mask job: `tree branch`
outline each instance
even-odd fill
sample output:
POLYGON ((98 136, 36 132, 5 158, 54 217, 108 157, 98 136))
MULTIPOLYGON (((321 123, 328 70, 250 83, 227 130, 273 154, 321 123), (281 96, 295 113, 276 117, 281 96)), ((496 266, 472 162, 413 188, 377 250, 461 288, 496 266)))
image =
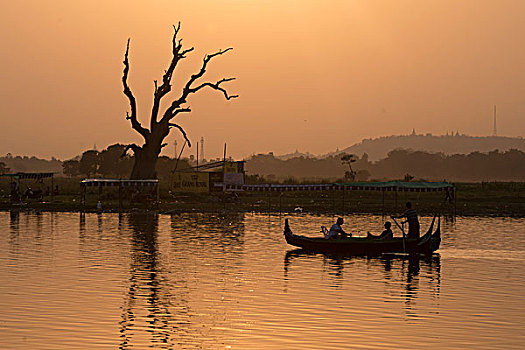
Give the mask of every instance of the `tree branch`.
POLYGON ((186 132, 185 131, 180 125, 172 123, 168 123, 169 128, 170 127, 174 127, 178 128, 181 132, 184 138, 188 144, 189 147, 191 147, 191 143, 187 136, 186 132))
POLYGON ((191 77, 185 86, 183 90, 183 94, 181 98, 184 97, 184 98, 188 96, 190 92, 186 91, 191 89, 191 85, 198 79, 202 77, 206 71, 207 65, 210 61, 211 59, 215 57, 223 54, 231 50, 233 50, 233 48, 228 48, 224 50, 219 50, 218 52, 211 54, 205 55, 204 60, 203 58, 203 63, 199 72, 191 76, 191 77))
POLYGON ((182 113, 187 113, 191 112, 191 108, 187 107, 188 108, 179 108, 173 111, 172 115, 171 116, 168 120, 168 121, 176 117, 177 114, 182 113))
POLYGON ((179 61, 184 58, 186 54, 194 50, 193 47, 182 51, 182 39, 177 40, 177 36, 180 30, 180 21, 177 26, 173 26, 174 32, 172 40, 172 59, 168 68, 163 76, 162 80, 162 84, 157 89, 157 85, 155 82, 155 87, 154 98, 151 117, 151 128, 153 128, 153 125, 157 123, 157 117, 160 106, 160 101, 165 95, 171 91, 171 81, 173 73, 179 61))
POLYGON ((196 87, 189 90, 190 93, 194 93, 203 88, 207 86, 219 91, 223 92, 224 96, 228 100, 239 97, 238 95, 228 95, 227 91, 224 88, 220 87, 220 84, 226 82, 231 81, 236 79, 234 78, 223 78, 215 83, 215 84, 208 82, 202 84, 196 87))
POLYGON ((137 112, 136 101, 134 96, 127 83, 127 79, 129 70, 129 63, 128 59, 129 47, 130 39, 127 40, 127 46, 123 63, 125 67, 124 67, 122 80, 124 88, 124 93, 128 98, 130 103, 131 111, 131 115, 127 113, 126 119, 131 120, 132 127, 145 138, 146 138, 150 131, 143 127, 137 119, 137 112))
POLYGON ((200 78, 205 74, 207 66, 211 59, 215 57, 223 54, 234 49, 232 48, 228 48, 205 56, 202 65, 200 69, 197 73, 192 75, 188 81, 183 89, 181 96, 173 102, 166 110, 160 122, 169 122, 169 120, 173 118, 175 112, 180 106, 186 102, 186 100, 190 94, 195 93, 204 87, 208 86, 223 93, 227 100, 238 97, 238 95, 228 95, 227 91, 219 85, 223 83, 234 80, 236 78, 225 78, 220 80, 215 83, 209 83, 211 82, 204 83, 196 87, 192 87, 192 85, 196 80, 200 78))
POLYGON ((136 154, 140 151, 141 147, 140 147, 135 144, 128 144, 123 151, 122 155, 120 156, 121 158, 125 157, 129 149, 133 149, 131 150, 136 154))

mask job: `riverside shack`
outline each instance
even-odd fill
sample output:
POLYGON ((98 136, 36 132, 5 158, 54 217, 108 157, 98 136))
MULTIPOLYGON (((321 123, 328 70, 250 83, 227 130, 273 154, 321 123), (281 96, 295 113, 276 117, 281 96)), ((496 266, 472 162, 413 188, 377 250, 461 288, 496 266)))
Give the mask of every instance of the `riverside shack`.
POLYGON ((244 185, 245 174, 244 169, 244 161, 217 161, 202 165, 178 170, 173 173, 172 180, 172 189, 174 192, 197 193, 208 193, 212 191, 223 191, 223 184, 234 185, 240 186, 244 185))

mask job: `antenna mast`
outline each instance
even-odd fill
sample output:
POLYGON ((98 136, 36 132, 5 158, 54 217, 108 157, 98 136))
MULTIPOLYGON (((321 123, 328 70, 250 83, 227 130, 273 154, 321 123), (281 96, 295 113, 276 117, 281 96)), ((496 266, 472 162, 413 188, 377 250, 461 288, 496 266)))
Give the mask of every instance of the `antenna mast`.
POLYGON ((497 119, 496 114, 497 110, 496 109, 496 105, 494 105, 493 116, 494 121, 493 130, 493 136, 496 137, 497 135, 497 119))

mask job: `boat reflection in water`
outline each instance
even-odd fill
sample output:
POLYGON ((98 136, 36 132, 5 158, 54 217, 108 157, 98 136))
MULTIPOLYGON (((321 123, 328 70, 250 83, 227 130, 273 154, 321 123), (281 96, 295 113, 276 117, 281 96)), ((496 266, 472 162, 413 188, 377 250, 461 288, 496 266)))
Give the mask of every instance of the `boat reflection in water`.
POLYGON ((432 255, 404 254, 387 254, 377 257, 350 256, 331 254, 317 254, 305 251, 301 249, 287 251, 284 258, 284 281, 291 279, 291 269, 294 264, 298 265, 306 261, 319 261, 322 268, 332 280, 332 287, 341 288, 344 283, 364 283, 368 280, 374 283, 380 280, 392 288, 386 288, 385 301, 391 296, 395 299, 400 297, 404 299, 407 315, 409 315, 413 303, 417 298, 421 280, 426 281, 425 293, 429 293, 435 298, 439 298, 441 283, 441 268, 440 255, 436 253, 432 255))

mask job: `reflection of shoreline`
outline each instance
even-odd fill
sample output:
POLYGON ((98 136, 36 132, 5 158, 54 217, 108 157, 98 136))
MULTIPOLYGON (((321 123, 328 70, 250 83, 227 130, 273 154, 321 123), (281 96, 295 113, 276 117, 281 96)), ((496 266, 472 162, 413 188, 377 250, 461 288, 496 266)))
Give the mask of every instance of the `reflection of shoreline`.
POLYGON ((384 279, 388 281, 393 280, 393 272, 398 271, 402 277, 403 283, 403 289, 400 295, 404 298, 405 304, 405 309, 410 312, 413 302, 418 296, 421 269, 425 272, 425 276, 431 284, 432 288, 430 292, 436 297, 440 296, 441 274, 441 268, 440 255, 436 253, 430 256, 410 255, 384 255, 380 257, 347 256, 328 254, 318 254, 307 252, 301 249, 287 251, 285 255, 283 267, 285 281, 290 279, 290 269, 294 260, 311 259, 322 261, 322 268, 332 279, 332 286, 336 288, 341 287, 344 277, 345 264, 349 262, 364 262, 367 268, 367 273, 373 273, 373 267, 382 267, 377 273, 382 271, 384 279))
MULTIPOLYGON (((100 212, 106 214, 120 213, 121 214, 147 214, 170 215, 175 214, 179 215, 192 214, 197 214, 214 215, 219 213, 224 216, 239 214, 248 214, 252 213, 260 215, 286 215, 288 216, 296 214, 295 207, 291 208, 276 209, 274 206, 278 206, 279 198, 271 197, 271 210, 268 210, 268 206, 265 201, 264 204, 258 203, 246 202, 239 206, 228 204, 227 208, 222 204, 211 207, 209 201, 203 203, 204 208, 200 208, 197 202, 189 204, 183 208, 170 206, 161 204, 159 210, 152 210, 148 208, 118 208, 118 206, 112 207, 112 203, 106 203, 102 211, 95 209, 95 205, 90 208, 82 209, 78 207, 78 203, 74 202, 69 206, 63 204, 55 209, 48 207, 42 207, 40 203, 28 203, 23 207, 15 207, 9 204, 2 206, 0 202, 0 212, 7 212, 16 211, 22 213, 31 213, 37 211, 44 213, 87 213, 91 214, 100 212)), ((498 203, 505 204, 505 211, 500 210, 496 213, 493 206, 483 207, 478 207, 471 205, 461 208, 462 212, 458 212, 455 216, 451 213, 446 213, 443 215, 454 220, 461 217, 470 218, 476 217, 495 218, 525 218, 523 207, 513 202, 508 202, 503 198, 498 203)), ((332 215, 340 213, 340 209, 334 209, 329 206, 321 208, 309 209, 305 206, 300 207, 304 209, 300 214, 319 215, 332 215)), ((379 205, 375 204, 368 208, 361 207, 351 212, 352 214, 363 215, 381 215, 384 209, 379 205)), ((434 207, 427 210, 420 208, 419 212, 423 216, 431 217, 435 211, 434 207)), ((467 201, 463 204, 480 204, 477 202, 473 202, 467 201)), ((386 208, 389 210, 394 210, 394 208, 386 208)), ((266 196, 263 200, 267 200, 266 196)))
POLYGON ((10 210, 10 227, 13 234, 14 232, 18 233, 20 221, 20 213, 21 212, 12 210, 11 212, 10 210))
POLYGON ((171 235, 171 244, 174 246, 183 246, 189 244, 194 244, 207 251, 214 251, 223 254, 238 254, 242 252, 244 244, 244 222, 245 214, 241 213, 226 215, 204 215, 195 213, 191 215, 184 215, 172 214, 170 218, 172 232, 180 232, 184 234, 171 235), (190 236, 185 232, 191 232, 190 236))
POLYGON ((17 244, 19 236, 20 226, 20 212, 18 211, 10 211, 10 218, 9 225, 10 229, 9 242, 9 247, 14 248, 17 244))

